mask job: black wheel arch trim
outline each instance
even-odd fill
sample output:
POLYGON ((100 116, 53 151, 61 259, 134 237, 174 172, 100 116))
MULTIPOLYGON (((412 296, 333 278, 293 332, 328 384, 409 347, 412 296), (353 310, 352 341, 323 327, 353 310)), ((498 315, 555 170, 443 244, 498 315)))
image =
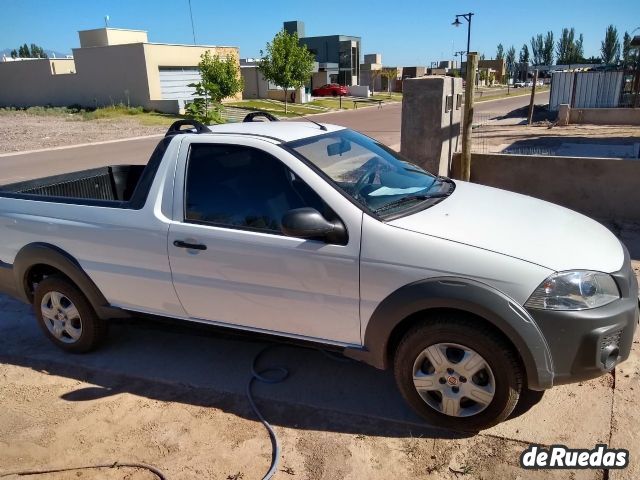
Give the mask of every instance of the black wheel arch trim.
POLYGON ((129 316, 127 312, 111 306, 99 289, 74 257, 59 247, 50 244, 37 242, 26 245, 16 255, 13 266, 13 270, 19 297, 24 301, 31 304, 33 300, 28 283, 28 276, 32 267, 39 265, 44 265, 58 270, 70 279, 86 297, 98 316, 105 319, 112 318, 121 318, 129 316))
POLYGON ((470 313, 479 316, 502 332, 515 347, 523 362, 529 388, 535 390, 550 388, 553 384, 553 363, 550 351, 545 338, 535 321, 525 309, 507 295, 492 287, 476 280, 453 277, 440 277, 431 279, 418 281, 404 286, 393 292, 378 305, 368 322, 364 335, 364 348, 347 348, 344 352, 346 356, 369 364, 377 368, 384 369, 389 367, 389 342, 396 326, 413 314, 426 310, 448 308, 470 313))

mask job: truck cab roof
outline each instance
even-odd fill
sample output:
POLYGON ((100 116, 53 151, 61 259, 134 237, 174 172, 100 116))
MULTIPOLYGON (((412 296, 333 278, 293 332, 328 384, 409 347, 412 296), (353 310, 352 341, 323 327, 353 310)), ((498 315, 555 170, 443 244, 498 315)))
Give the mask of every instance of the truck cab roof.
POLYGON ((209 126, 209 130, 214 134, 219 133, 230 134, 249 135, 262 138, 267 138, 275 141, 279 143, 284 143, 310 137, 317 136, 336 131, 343 130, 344 127, 328 124, 322 124, 327 130, 323 130, 320 126, 308 121, 279 121, 277 122, 248 122, 232 123, 209 126))

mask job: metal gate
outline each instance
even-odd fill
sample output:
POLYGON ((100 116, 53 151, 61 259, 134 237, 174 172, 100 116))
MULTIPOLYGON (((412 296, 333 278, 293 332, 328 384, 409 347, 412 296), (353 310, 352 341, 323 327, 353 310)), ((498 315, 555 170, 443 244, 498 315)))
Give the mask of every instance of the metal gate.
POLYGON ((550 96, 549 109, 556 112, 561 104, 568 104, 573 108, 611 108, 619 106, 623 83, 624 72, 620 71, 588 71, 584 72, 553 72, 550 96))
POLYGON ((200 82, 201 78, 199 71, 197 67, 160 67, 159 72, 161 95, 162 99, 173 100, 192 100, 195 89, 187 85, 200 82))

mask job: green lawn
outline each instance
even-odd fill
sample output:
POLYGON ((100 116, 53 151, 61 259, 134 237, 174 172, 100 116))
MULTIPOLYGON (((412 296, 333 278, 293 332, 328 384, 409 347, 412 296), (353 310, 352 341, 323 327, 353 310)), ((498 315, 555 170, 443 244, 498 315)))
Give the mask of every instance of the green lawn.
POLYGON ((225 106, 230 106, 250 110, 267 112, 277 116, 292 117, 317 113, 328 111, 328 109, 322 106, 313 104, 313 102, 308 104, 293 104, 289 103, 287 106, 287 112, 285 115, 285 103, 280 101, 265 99, 257 99, 253 100, 247 100, 225 103, 225 106))

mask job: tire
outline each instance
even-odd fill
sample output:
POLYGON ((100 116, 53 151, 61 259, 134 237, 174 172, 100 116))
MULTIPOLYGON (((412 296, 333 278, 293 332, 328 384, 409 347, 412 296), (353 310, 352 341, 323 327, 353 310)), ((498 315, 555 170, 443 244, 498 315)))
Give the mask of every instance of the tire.
POLYGON ((93 350, 106 338, 108 331, 108 325, 103 319, 99 318, 83 293, 72 283, 64 277, 54 275, 46 278, 37 285, 34 294, 34 312, 38 323, 48 338, 56 345, 67 352, 82 353, 93 350))
POLYGON ((493 330, 468 317, 443 315, 421 323, 410 329, 401 340, 395 352, 394 363, 394 373, 399 390, 410 406, 431 424, 450 429, 475 432, 495 425, 506 419, 514 410, 522 390, 523 380, 522 368, 511 346, 493 330), (414 371, 418 386, 422 387, 420 394, 414 380, 414 371), (440 366, 433 367, 439 360, 440 366), (473 372, 477 372, 467 378, 473 372))
POLYGON ((338 91, 337 93, 334 89, 331 94, 332 94, 333 97, 337 97, 338 95, 338 91))

